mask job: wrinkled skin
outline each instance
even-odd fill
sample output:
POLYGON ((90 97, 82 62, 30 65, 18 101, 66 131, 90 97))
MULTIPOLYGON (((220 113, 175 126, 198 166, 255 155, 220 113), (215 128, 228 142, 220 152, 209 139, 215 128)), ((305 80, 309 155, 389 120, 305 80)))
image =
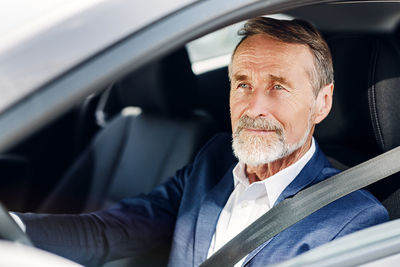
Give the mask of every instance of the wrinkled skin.
MULTIPOLYGON (((246 116, 253 119, 262 118, 273 121, 282 126, 286 144, 293 147, 297 144, 301 146, 288 155, 270 162, 253 165, 246 164, 246 172, 251 182, 265 179, 292 164, 304 155, 310 147, 315 124, 319 123, 328 115, 332 104, 333 84, 325 85, 315 96, 310 78, 310 74, 314 65, 312 53, 307 46, 299 44, 289 44, 276 40, 265 34, 258 34, 249 37, 241 43, 232 59, 230 75, 231 82, 230 103, 232 130, 234 134, 238 127, 240 118, 246 116), (299 143, 303 140, 304 144, 299 143)), ((245 127, 237 135, 245 142, 251 138, 260 140, 266 146, 272 142, 279 140, 278 131, 259 129, 252 127, 245 127)))

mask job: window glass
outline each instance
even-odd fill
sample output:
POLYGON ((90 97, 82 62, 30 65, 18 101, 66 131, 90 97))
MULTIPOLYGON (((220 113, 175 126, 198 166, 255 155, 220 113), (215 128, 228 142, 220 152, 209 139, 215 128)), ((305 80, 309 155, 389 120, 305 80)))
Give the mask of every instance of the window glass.
MULTIPOLYGON (((228 65, 230 61, 232 52, 237 43, 239 42, 240 38, 237 33, 246 22, 241 22, 229 26, 204 36, 187 44, 186 48, 187 48, 192 65, 192 69, 195 74, 199 74, 228 65)), ((271 17, 279 19, 293 19, 293 17, 283 14, 268 15, 268 17, 271 17)))
POLYGON ((239 22, 241 23, 234 24, 200 38, 187 44, 187 48, 192 65, 193 72, 196 74, 200 74, 220 67, 227 66, 229 63, 231 54, 235 46, 240 39, 236 32, 243 26, 244 22, 239 22))

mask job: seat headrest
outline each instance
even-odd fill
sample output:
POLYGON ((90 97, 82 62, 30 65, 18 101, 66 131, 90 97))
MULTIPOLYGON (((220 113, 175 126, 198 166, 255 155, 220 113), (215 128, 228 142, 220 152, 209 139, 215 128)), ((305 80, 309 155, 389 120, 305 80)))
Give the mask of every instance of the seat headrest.
POLYGON ((333 59, 335 78, 335 85, 332 110, 328 116, 316 129, 315 136, 321 143, 329 143, 352 148, 357 150, 378 153, 385 151, 400 145, 400 102, 400 58, 398 49, 394 42, 387 36, 374 37, 364 36, 339 36, 328 39, 328 43, 331 49, 333 59))
POLYGON ((152 61, 124 78, 115 84, 114 84, 107 101, 112 102, 113 109, 118 109, 119 112, 123 107, 131 106, 140 107, 143 111, 168 115, 180 115, 191 109, 194 96, 196 82, 195 77, 192 71, 188 55, 186 49, 182 49, 163 58, 152 61))

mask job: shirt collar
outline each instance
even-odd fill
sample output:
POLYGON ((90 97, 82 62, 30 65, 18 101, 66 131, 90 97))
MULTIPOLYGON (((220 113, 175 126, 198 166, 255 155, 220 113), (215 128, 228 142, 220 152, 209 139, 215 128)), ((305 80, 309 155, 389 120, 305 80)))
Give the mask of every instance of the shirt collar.
MULTIPOLYGON (((283 191, 296 177, 312 157, 316 150, 315 141, 313 137, 310 148, 301 158, 291 165, 268 178, 262 181, 259 181, 252 184, 262 185, 265 186, 266 191, 269 201, 270 206, 272 207, 280 195, 283 191)), ((233 170, 233 176, 235 188, 238 184, 242 184, 247 189, 250 185, 248 179, 245 173, 245 164, 242 162, 238 162, 238 163, 233 170)))

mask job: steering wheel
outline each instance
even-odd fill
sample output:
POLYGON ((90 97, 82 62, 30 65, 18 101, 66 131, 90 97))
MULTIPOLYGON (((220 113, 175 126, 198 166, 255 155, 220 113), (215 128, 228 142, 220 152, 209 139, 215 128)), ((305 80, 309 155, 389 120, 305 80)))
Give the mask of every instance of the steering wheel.
POLYGON ((51 253, 35 248, 27 235, 23 232, 19 226, 10 215, 7 209, 0 203, 0 240, 0 251, 1 262, 0 266, 9 266, 28 267, 35 266, 48 267, 52 266, 67 267, 76 267, 81 265, 51 253))
POLYGON ((0 239, 9 240, 7 241, 12 241, 33 247, 33 245, 29 238, 21 229, 18 225, 10 215, 7 209, 0 203, 0 239))

